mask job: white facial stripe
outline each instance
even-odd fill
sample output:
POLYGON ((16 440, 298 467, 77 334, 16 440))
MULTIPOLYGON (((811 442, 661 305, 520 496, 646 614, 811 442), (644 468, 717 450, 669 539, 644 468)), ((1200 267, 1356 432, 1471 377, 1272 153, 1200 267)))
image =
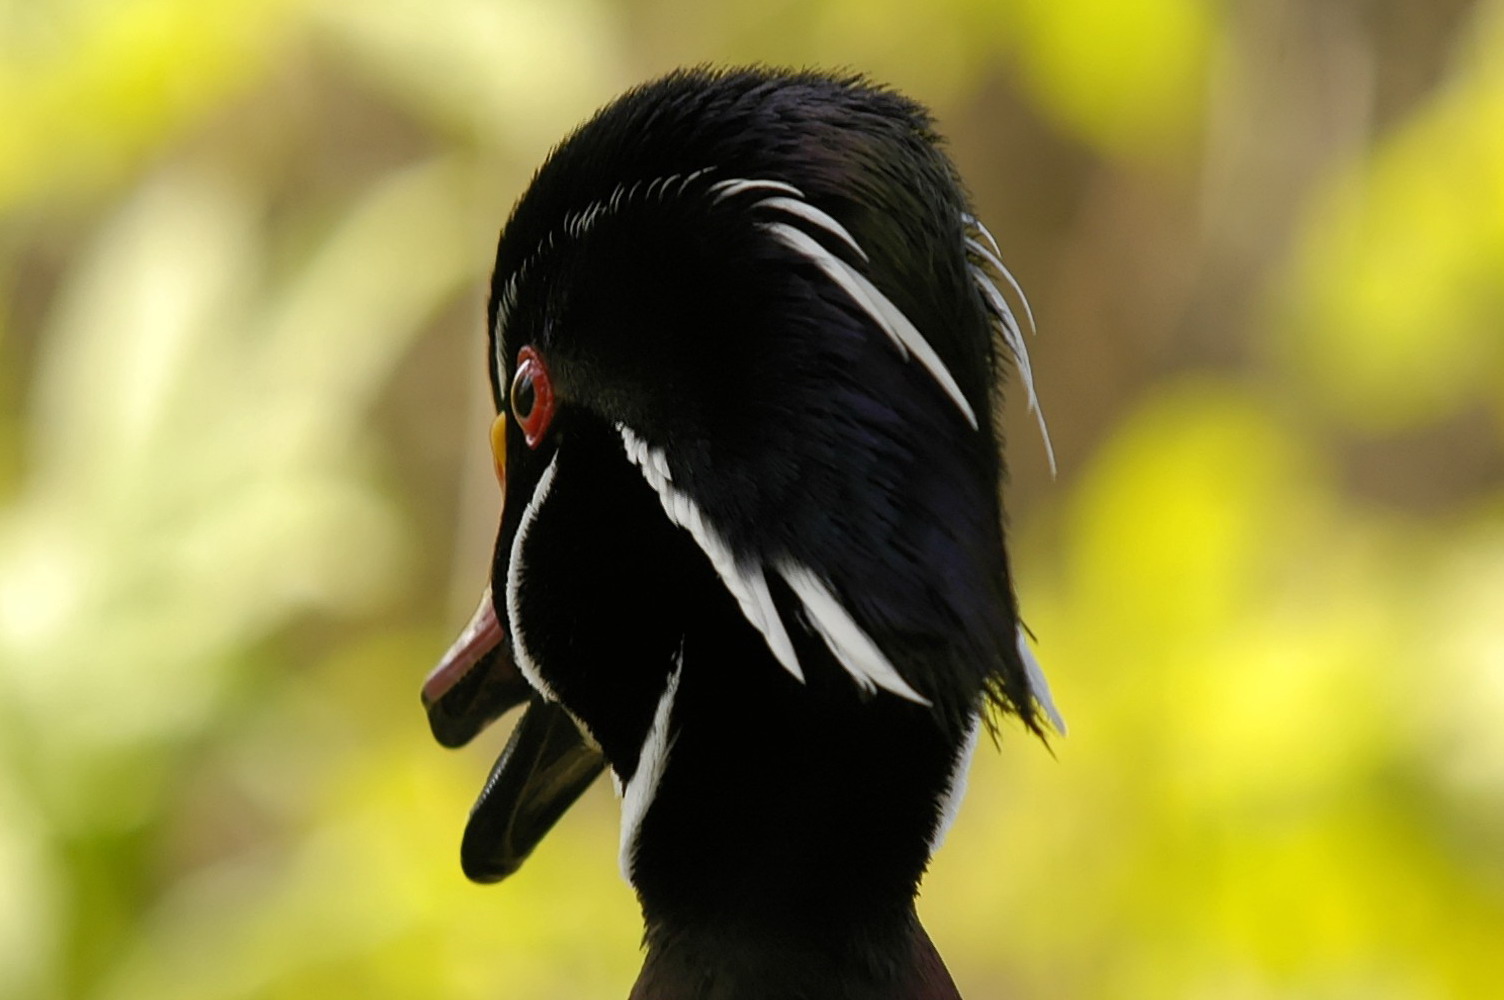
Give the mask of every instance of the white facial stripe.
POLYGON ((935 828, 930 839, 930 850, 931 856, 938 852, 957 817, 966 791, 969 768, 979 740, 981 717, 979 712, 973 714, 965 738, 954 763, 935 828))
POLYGON ((639 753, 636 769, 622 790, 622 810, 620 834, 619 865, 623 877, 630 885, 633 857, 641 824, 651 804, 665 768, 671 745, 669 726, 673 705, 683 668, 683 649, 681 644, 674 669, 659 699, 652 722, 639 753))
POLYGON ((782 561, 775 568, 803 603, 811 623, 841 665, 863 689, 871 691, 878 687, 920 704, 929 705, 930 701, 914 691, 875 643, 860 627, 826 586, 809 570, 790 561, 782 561))
POLYGON ((903 357, 913 356, 925 368, 957 406, 973 430, 979 426, 973 409, 936 353, 913 324, 875 285, 848 264, 833 255, 807 234, 785 223, 774 222, 760 225, 772 236, 813 263, 844 291, 888 335, 903 357))
POLYGON ((583 720, 566 706, 559 702, 559 706, 567 714, 576 727, 586 745, 597 753, 602 753, 602 749, 598 740, 592 730, 583 720))
POLYGON ((773 603, 761 565, 740 565, 720 534, 708 523, 691 497, 673 486, 664 453, 648 445, 626 426, 617 424, 627 457, 637 466, 657 495, 666 514, 672 523, 687 530, 708 558, 717 574, 737 602, 744 616, 763 636, 775 658, 796 679, 803 683, 804 675, 782 620, 773 603))
POLYGON ((805 220, 821 228, 842 241, 863 260, 868 260, 868 256, 856 242, 847 229, 827 213, 806 202, 786 197, 771 197, 753 204, 753 208, 766 208, 781 211, 805 220))
MULTIPOLYGON (((791 642, 769 592, 763 566, 740 566, 726 544, 690 497, 673 487, 662 452, 648 445, 628 427, 618 424, 627 457, 637 466, 655 492, 671 522, 689 531, 751 624, 760 631, 773 654, 789 673, 803 683, 804 675, 791 642)), ((866 633, 860 628, 825 585, 806 568, 786 560, 773 568, 789 585, 804 606, 815 629, 841 665, 861 688, 870 691, 881 688, 925 706, 931 703, 911 687, 866 633)))
POLYGON ((1041 667, 1030 646, 1024 629, 1020 626, 1017 632, 1017 648, 1024 665, 1033 699, 1046 715, 1054 729, 1062 736, 1067 735, 1067 726, 1055 704, 1047 681, 1041 667))
POLYGON ((543 678, 534 659, 528 651, 519 613, 520 588, 525 570, 523 554, 526 539, 541 507, 547 498, 556 473, 558 458, 557 451, 541 476, 524 510, 511 546, 507 568, 505 593, 513 655, 517 667, 532 687, 550 701, 558 701, 557 696, 543 678))
POLYGON ((733 178, 714 183, 709 189, 715 196, 713 203, 717 204, 726 199, 749 190, 761 190, 785 193, 803 199, 803 193, 797 188, 783 182, 773 180, 733 178))

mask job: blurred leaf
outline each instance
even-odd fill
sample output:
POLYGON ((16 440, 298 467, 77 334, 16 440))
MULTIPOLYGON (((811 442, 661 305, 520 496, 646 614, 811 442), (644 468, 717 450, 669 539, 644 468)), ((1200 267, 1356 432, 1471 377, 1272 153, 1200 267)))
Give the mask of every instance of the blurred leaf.
POLYGON ((1373 158, 1350 164, 1312 210, 1297 251, 1280 342, 1309 385, 1308 392, 1347 421, 1370 431, 1385 431, 1438 420, 1482 400, 1504 407, 1504 258, 1504 59, 1504 6, 1480 5, 1470 36, 1443 91, 1382 145, 1373 158))
MULTIPOLYGON (((1023 995, 1140 996, 1487 996, 1474 974, 1486 965, 1490 935, 1504 934, 1504 886, 1474 881, 1481 844, 1459 853, 1458 834, 1497 814, 1503 754, 1471 724, 1438 741, 1431 708, 1452 704, 1451 672, 1429 662, 1430 631, 1446 622, 1414 599, 1431 586, 1424 567, 1412 565, 1397 527, 1343 508, 1294 428, 1272 417, 1270 403, 1229 383, 1199 378, 1163 388, 1120 428, 1087 471, 1063 532, 1073 555, 1057 585, 1025 589, 1024 605, 1072 732, 1051 757, 1010 738, 1001 755, 979 754, 962 819, 927 884, 948 906, 928 913, 941 947, 958 940, 963 963, 1002 949, 1028 982, 1023 995), (1414 809, 1448 764, 1435 750, 1450 743, 1484 755, 1468 770, 1490 776, 1442 815, 1414 809), (1449 930, 1461 919, 1477 933, 1449 930)), ((1493 650, 1502 632, 1476 615, 1496 588, 1490 583, 1453 613, 1476 632, 1461 650, 1493 650)), ((1499 674, 1468 659, 1456 666, 1489 705, 1499 674)), ((976 972, 957 962, 962 981, 976 972)))
POLYGON ((0 883, 7 890, 0 897, 0 997, 43 995, 53 975, 66 914, 60 886, 63 874, 57 870, 59 862, 50 849, 48 826, 4 767, 0 767, 0 883))
POLYGON ((614 12, 596 0, 391 0, 377 4, 336 0, 319 6, 316 19, 336 49, 385 84, 396 99, 415 107, 425 118, 448 125, 469 142, 494 143, 499 137, 521 143, 531 163, 559 139, 558 122, 583 119, 605 95, 631 82, 623 78, 613 32, 614 12))
POLYGON ((44 4, 12 3, 0 11, 0 106, 5 108, 5 124, 0 129, 0 212, 27 198, 52 197, 113 182, 163 141, 246 87, 268 64, 297 0, 229 0, 208 4, 184 0, 130 0, 118 3, 53 0, 44 4))
POLYGON ((674 0, 441 0, 431 3, 15 0, 0 6, 0 206, 5 212, 0 342, 0 994, 5 1000, 622 996, 638 962, 636 903, 615 871, 617 807, 602 782, 512 880, 491 889, 465 884, 455 858, 465 815, 506 733, 454 755, 433 747, 415 697, 418 679, 468 607, 436 622, 446 579, 482 565, 496 523, 479 355, 485 271, 496 228, 544 149, 610 94, 654 70, 710 58, 847 65, 901 85, 967 127, 958 147, 997 150, 975 183, 1015 192, 1024 254, 1060 285, 1034 300, 1048 330, 1036 366, 1077 391, 1052 394, 1064 478, 1031 508, 1028 489, 1010 494, 1020 599, 1073 734, 1046 750, 1005 726, 1002 752, 979 752, 963 814, 925 884, 924 917, 968 997, 1492 998, 1504 925, 1504 479, 1482 466, 1444 515, 1376 509, 1344 480, 1351 457, 1323 409, 1290 405, 1302 392, 1373 436, 1504 400, 1502 3, 1486 0, 1458 29, 1443 6, 1391 5, 1320 21, 1321 42, 1269 48, 1306 8, 1282 4, 1256 19, 1202 0, 1063 0, 689 4, 674 0), (1340 82, 1409 80, 1419 109, 1368 149, 1362 92, 1285 119, 1282 95, 1327 78, 1330 40, 1340 82), (1302 194, 1293 169, 1265 190, 1271 164, 1319 162, 1301 127, 1331 120, 1347 163, 1312 205, 1291 251, 1269 191, 1302 194), (1209 64, 1226 60, 1260 116, 1202 127, 1209 64), (1285 275, 1279 314, 1250 316, 1221 271, 1285 275), (1125 319, 1164 326, 1148 349, 1125 319), (1204 145, 1210 180, 1180 167, 1204 145), (1426 95, 1428 59, 1443 68, 1444 85, 1426 95), (1247 355, 1273 332, 1277 349, 1254 364, 1247 355))
MULTIPOLYGON (((221 176, 174 170, 143 190, 104 231, 63 297, 33 394, 31 459, 21 493, 0 518, 0 678, 18 749, 24 747, 26 790, 49 825, 85 853, 119 853, 110 840, 154 821, 184 747, 220 713, 245 649, 309 609, 368 612, 391 598, 404 535, 389 506, 369 485, 369 430, 362 422, 415 332, 470 274, 451 193, 459 186, 452 170, 438 164, 399 175, 374 190, 342 221, 287 288, 267 288, 258 266, 264 252, 251 198, 221 176)), ((85 897, 99 914, 121 904, 91 891, 85 897)), ((83 934, 115 935, 129 926, 105 920, 83 934)), ((100 889, 99 873, 83 867, 76 874, 100 889)))
POLYGON ((1179 153, 1196 134, 1205 96, 1206 71, 1218 30, 1218 6, 1203 0, 1142 0, 1129 4, 1103 0, 1018 0, 996 8, 1011 37, 1030 86, 1043 108, 1073 132, 1109 153, 1156 159, 1179 153))

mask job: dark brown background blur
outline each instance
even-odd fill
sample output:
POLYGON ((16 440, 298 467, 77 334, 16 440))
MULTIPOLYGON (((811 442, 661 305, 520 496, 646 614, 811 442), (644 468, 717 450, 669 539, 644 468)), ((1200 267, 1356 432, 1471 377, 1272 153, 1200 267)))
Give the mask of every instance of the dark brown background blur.
POLYGON ((482 292, 498 226, 550 144, 620 89, 682 63, 759 61, 859 68, 928 102, 1039 320, 1033 364, 1061 463, 1053 482, 1019 391, 1010 402, 1010 508, 1023 606, 1072 732, 1051 754, 1013 728, 974 767, 971 796, 927 883, 921 909, 968 997, 987 998, 1480 998, 1497 996, 1504 931, 1504 4, 1497 0, 1136 0, 761 0, 709 5, 679 0, 121 0, 0 1, 0 998, 606 998, 624 995, 636 967, 636 906, 614 871, 616 807, 604 785, 590 793, 517 877, 496 888, 469 887, 457 868, 458 834, 502 733, 457 756, 430 743, 416 688, 482 586, 498 504, 485 444, 482 292))

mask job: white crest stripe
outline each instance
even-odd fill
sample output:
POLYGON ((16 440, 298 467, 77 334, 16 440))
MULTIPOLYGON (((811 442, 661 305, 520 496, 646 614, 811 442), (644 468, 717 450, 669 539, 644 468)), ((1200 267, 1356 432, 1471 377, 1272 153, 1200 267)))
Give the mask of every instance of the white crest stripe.
POLYGON ((752 208, 767 208, 782 211, 803 219, 823 229, 844 242, 855 253, 864 261, 870 259, 843 225, 827 213, 807 202, 779 196, 765 199, 754 204, 752 208))
POLYGON ((803 683, 804 675, 783 622, 774 604, 761 565, 740 565, 730 548, 688 495, 673 486, 665 454, 649 445, 623 424, 617 424, 626 455, 639 470, 656 494, 670 521, 688 532, 709 559, 714 570, 737 602, 744 616, 763 636, 775 658, 796 679, 803 683))
POLYGON ((706 167, 695 170, 684 176, 680 182, 677 194, 682 195, 686 188, 693 182, 700 177, 712 171, 714 167, 706 167))
POLYGON ((967 236, 965 240, 966 246, 996 269, 1007 281, 1023 305, 1032 333, 1037 334, 1037 325, 1028 299, 1021 286, 999 256, 973 238, 967 236))
POLYGON ((989 243, 996 254, 1001 255, 1001 250, 996 240, 984 224, 973 214, 962 212, 961 217, 964 226, 976 229, 989 243))
POLYGON ((683 667, 683 649, 682 644, 676 656, 676 664, 659 699, 652 722, 639 752, 637 766, 622 792, 619 863, 622 876, 630 885, 633 856, 641 824, 651 806, 664 771, 672 744, 669 734, 669 723, 683 667))
POLYGON ((717 203, 748 190, 763 190, 786 193, 802 199, 804 194, 798 188, 783 182, 765 179, 731 178, 711 185, 709 189, 715 196, 713 203, 717 203))
POLYGON ((1006 302, 985 271, 974 265, 967 265, 974 281, 986 300, 989 309, 1002 325, 1004 338, 1019 367, 1025 383, 1031 409, 1037 405, 1032 375, 1032 366, 1022 332, 1006 302))
POLYGON ((527 681, 548 700, 558 702, 557 696, 546 682, 527 648, 519 611, 521 581, 525 570, 523 552, 527 537, 542 505, 546 501, 554 480, 559 456, 556 452, 541 476, 524 510, 511 546, 507 568, 505 596, 513 654, 516 665, 527 681))
POLYGON ((1051 691, 1042 669, 1030 646, 1024 629, 1020 626, 1017 633, 1017 648, 1024 665, 1033 698, 1046 715, 1054 729, 1063 736, 1067 734, 1067 726, 1061 714, 1055 705, 1051 691))
POLYGON ((905 358, 912 354, 951 398, 973 429, 979 428, 975 412, 937 354, 910 320, 871 282, 848 264, 833 255, 807 234, 785 223, 763 223, 762 228, 816 265, 857 303, 891 339, 905 358))
POLYGON ((929 700, 917 693, 904 679, 876 644, 860 627, 825 585, 808 569, 788 561, 782 561, 774 568, 800 599, 808 613, 810 622, 841 665, 863 689, 870 691, 878 687, 920 704, 929 705, 929 700))
POLYGON ((1057 465, 1049 430, 1036 393, 1031 363, 1024 338, 1013 314, 1000 292, 981 268, 974 265, 968 265, 975 281, 991 309, 1002 325, 1003 337, 1015 359, 1028 396, 1028 407, 1035 414, 1040 430, 1052 476, 1057 473, 1057 465))
MULTIPOLYGON (((1045 417, 1037 396, 1026 342, 1015 316, 985 268, 977 265, 970 265, 973 276, 984 295, 991 310, 1001 323, 1005 340, 1019 368, 1029 399, 1029 407, 1034 413, 1039 426, 1052 476, 1057 473, 1057 464, 1045 417)), ((986 241, 987 246, 972 236, 965 237, 966 248, 993 268, 1006 280, 1022 304, 1032 332, 1037 333, 1037 324, 1029 301, 1020 284, 1003 262, 999 245, 985 225, 973 215, 962 213, 961 217, 964 227, 977 233, 986 241)))

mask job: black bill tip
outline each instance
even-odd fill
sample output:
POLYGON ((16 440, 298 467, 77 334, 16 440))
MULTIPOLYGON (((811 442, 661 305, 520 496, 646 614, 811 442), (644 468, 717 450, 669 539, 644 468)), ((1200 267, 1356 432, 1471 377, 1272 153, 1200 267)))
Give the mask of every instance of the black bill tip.
POLYGON ((583 736, 573 720, 562 708, 535 695, 512 733, 472 811, 461 845, 461 863, 466 876, 477 883, 497 882, 516 871, 550 829, 604 769, 604 757, 583 736))

